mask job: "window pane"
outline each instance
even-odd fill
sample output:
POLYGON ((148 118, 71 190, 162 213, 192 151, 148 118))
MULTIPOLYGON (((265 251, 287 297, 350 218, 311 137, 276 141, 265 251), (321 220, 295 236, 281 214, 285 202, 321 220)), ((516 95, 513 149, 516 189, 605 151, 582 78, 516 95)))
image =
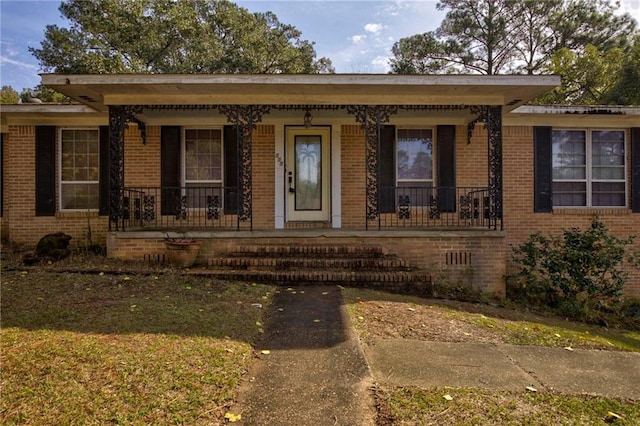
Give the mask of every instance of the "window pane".
POLYGON ((398 129, 397 154, 397 176, 398 180, 433 180, 433 154, 432 133, 432 129, 398 129))
POLYGON ((60 160, 61 196, 60 202, 62 209, 85 210, 94 210, 99 207, 99 132, 95 129, 80 129, 68 130, 61 131, 61 156, 60 160))
POLYGON ((580 182, 553 182, 553 206, 586 206, 586 183, 580 182))
POLYGON ((185 179, 187 182, 192 181, 203 181, 218 182, 222 180, 222 172, 221 168, 222 158, 222 146, 221 131, 218 129, 190 129, 185 131, 185 179))
POLYGON ((593 175, 593 179, 602 180, 625 180, 624 171, 624 167, 600 167, 594 166, 592 170, 593 175))
POLYGON ((98 184, 71 184, 67 183, 62 185, 61 195, 62 205, 62 209, 83 210, 95 209, 99 204, 99 188, 98 184))
POLYGON ((593 151, 593 165, 612 166, 624 166, 624 131, 605 131, 599 130, 591 132, 591 148, 593 151))
POLYGON ((594 182, 592 185, 592 204, 595 206, 625 206, 625 186, 624 182, 594 182))
POLYGON ((586 179, 586 135, 584 131, 574 130, 553 130, 552 135, 553 169, 553 179, 563 180, 566 179, 586 179))

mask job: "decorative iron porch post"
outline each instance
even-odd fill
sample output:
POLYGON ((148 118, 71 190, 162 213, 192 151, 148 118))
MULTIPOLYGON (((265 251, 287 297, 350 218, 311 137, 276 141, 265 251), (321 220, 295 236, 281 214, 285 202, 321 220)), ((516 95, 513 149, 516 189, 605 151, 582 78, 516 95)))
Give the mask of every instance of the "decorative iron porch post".
POLYGON ((378 189, 379 173, 380 131, 382 125, 389 121, 391 115, 396 114, 398 110, 398 106, 386 105, 351 105, 347 107, 347 112, 355 117, 356 122, 361 124, 365 132, 365 177, 366 199, 366 215, 365 226, 367 230, 369 221, 378 219, 378 226, 380 229, 379 188, 378 189))
POLYGON ((490 215, 490 223, 493 222, 493 229, 498 229, 503 230, 503 163, 502 140, 502 106, 488 106, 486 109, 486 124, 488 136, 488 177, 489 195, 492 203, 490 215))
POLYGON ((239 174, 238 179, 239 186, 238 217, 237 227, 240 228, 240 221, 250 221, 250 229, 253 229, 252 216, 252 132, 256 127, 257 123, 261 122, 262 116, 270 112, 270 106, 266 105, 223 105, 219 106, 219 113, 226 115, 228 122, 235 125, 238 137, 238 142, 239 146, 238 153, 239 174))
POLYGON ((503 177, 502 136, 502 106, 478 106, 474 105, 469 107, 471 113, 478 116, 468 124, 468 143, 470 143, 472 133, 477 123, 484 123, 487 130, 488 154, 488 185, 489 199, 488 212, 489 228, 498 229, 503 230, 503 177))
MULTIPOLYGON (((135 118, 135 114, 142 113, 142 106, 116 106, 110 105, 109 108, 109 230, 112 230, 112 224, 117 232, 120 228, 119 220, 123 217, 124 166, 124 132, 127 127, 127 123, 134 120, 140 127, 144 143, 146 130, 143 123, 135 118)), ((124 229, 124 222, 122 226, 124 229)))

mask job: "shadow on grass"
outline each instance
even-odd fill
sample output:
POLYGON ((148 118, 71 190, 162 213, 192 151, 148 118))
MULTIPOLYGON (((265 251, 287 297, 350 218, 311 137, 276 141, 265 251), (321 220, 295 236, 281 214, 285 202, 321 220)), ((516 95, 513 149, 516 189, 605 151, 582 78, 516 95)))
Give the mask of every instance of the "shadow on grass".
MULTIPOLYGON (((621 329, 609 328, 566 320, 549 312, 535 312, 521 306, 503 307, 482 303, 474 303, 443 299, 434 299, 363 289, 346 289, 345 294, 346 303, 351 304, 374 302, 392 302, 407 303, 419 306, 442 308, 451 318, 466 322, 502 336, 504 342, 525 345, 559 346, 561 347, 570 346, 590 348, 623 350, 640 352, 640 332, 621 329)), ((399 328, 406 324, 398 324, 399 328)))
POLYGON ((45 272, 37 268, 30 268, 26 272, 14 271, 2 271, 1 324, 3 328, 16 327, 31 330, 45 329, 104 334, 155 333, 188 336, 201 336, 230 339, 252 343, 260 333, 259 323, 263 316, 263 311, 269 304, 273 290, 271 286, 223 282, 171 273, 154 275, 96 274, 64 273, 45 272))
POLYGON ((237 282, 224 282, 175 272, 133 274, 48 272, 37 266, 24 271, 2 271, 1 327, 16 327, 31 330, 47 329, 100 334, 123 334, 146 333, 223 338, 252 343, 259 339, 274 349, 285 349, 330 347, 347 340, 341 313, 342 295, 338 287, 298 287, 290 289, 237 282))

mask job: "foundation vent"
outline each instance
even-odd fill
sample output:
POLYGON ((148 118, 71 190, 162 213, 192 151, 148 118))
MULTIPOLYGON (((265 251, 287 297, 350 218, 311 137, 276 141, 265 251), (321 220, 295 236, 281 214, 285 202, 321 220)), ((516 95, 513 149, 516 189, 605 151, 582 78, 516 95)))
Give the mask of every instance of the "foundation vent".
POLYGON ((467 265, 471 265, 471 252, 462 251, 458 252, 451 251, 445 253, 446 261, 446 265, 450 266, 467 265))

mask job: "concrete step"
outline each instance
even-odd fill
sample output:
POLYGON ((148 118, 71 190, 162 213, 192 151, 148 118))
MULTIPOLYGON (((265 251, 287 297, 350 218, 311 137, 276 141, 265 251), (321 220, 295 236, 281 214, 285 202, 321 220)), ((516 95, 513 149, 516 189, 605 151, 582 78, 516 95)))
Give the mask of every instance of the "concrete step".
POLYGON ((339 284, 347 286, 360 286, 376 288, 392 289, 396 290, 403 285, 410 285, 413 290, 430 287, 431 281, 431 276, 423 272, 397 271, 388 272, 374 271, 361 271, 357 272, 341 271, 271 271, 249 270, 217 270, 201 268, 195 268, 185 272, 189 274, 209 277, 222 280, 229 280, 272 284, 288 286, 322 284, 339 284))
POLYGON ((315 258, 320 257, 357 257, 362 258, 379 257, 383 257, 387 254, 385 250, 381 245, 358 244, 258 244, 256 245, 244 245, 239 247, 229 256, 238 257, 306 257, 310 256, 315 258))
POLYGON ((380 257, 371 258, 367 257, 363 258, 359 257, 343 257, 317 258, 306 255, 310 257, 236 257, 212 258, 208 260, 208 266, 212 268, 216 268, 250 270, 263 270, 278 271, 285 270, 312 269, 350 271, 368 270, 371 271, 394 270, 407 270, 408 266, 405 261, 394 256, 380 257))

